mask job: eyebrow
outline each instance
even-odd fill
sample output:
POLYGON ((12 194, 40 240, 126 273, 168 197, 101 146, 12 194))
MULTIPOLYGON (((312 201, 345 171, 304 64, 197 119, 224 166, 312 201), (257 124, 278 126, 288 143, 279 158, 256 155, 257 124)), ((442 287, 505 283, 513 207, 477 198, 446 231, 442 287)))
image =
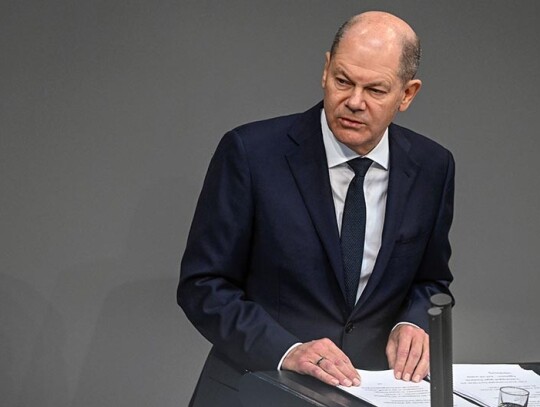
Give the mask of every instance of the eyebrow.
POLYGON ((338 74, 344 75, 348 79, 350 79, 350 77, 344 69, 338 66, 335 68, 335 72, 338 74))
MULTIPOLYGON (((379 87, 377 86, 383 87, 387 89, 391 88, 390 84, 383 80, 379 81, 375 81, 366 83, 361 86, 366 87, 379 87)), ((335 74, 340 74, 346 77, 347 79, 348 80, 352 82, 357 82, 350 78, 352 77, 341 67, 336 65, 335 70, 335 74)))

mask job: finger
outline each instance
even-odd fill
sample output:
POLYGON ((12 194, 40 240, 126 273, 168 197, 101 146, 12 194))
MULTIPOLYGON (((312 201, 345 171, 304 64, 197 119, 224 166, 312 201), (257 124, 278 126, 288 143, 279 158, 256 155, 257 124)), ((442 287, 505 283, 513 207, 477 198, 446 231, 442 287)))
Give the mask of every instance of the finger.
POLYGON ((336 368, 340 370, 352 383, 355 387, 360 385, 361 379, 360 375, 357 370, 353 365, 349 358, 343 354, 344 358, 339 359, 334 362, 336 368))
POLYGON ((335 386, 339 385, 340 383, 338 379, 332 375, 328 373, 323 369, 321 367, 314 363, 305 363, 302 367, 300 373, 306 374, 314 377, 330 385, 335 386))
POLYGON ((358 376, 358 374, 352 363, 346 354, 336 345, 332 341, 328 339, 322 339, 318 345, 322 345, 322 348, 316 350, 320 353, 320 354, 330 361, 345 375, 351 379, 358 376))
POLYGON ((329 358, 325 358, 317 365, 327 373, 332 376, 339 380, 339 384, 344 386, 349 387, 353 385, 358 386, 360 383, 360 378, 356 370, 351 368, 347 363, 339 359, 335 361, 329 358))
POLYGON ((420 360, 422 356, 423 350, 423 336, 413 335, 411 341, 411 343, 402 376, 404 381, 410 381, 420 360))
POLYGON ((404 376, 404 371, 405 367, 409 354, 411 343, 411 336, 405 332, 400 332, 400 333, 395 354, 396 359, 394 365, 394 372, 396 379, 402 379, 404 376))
POLYGON ((330 341, 323 354, 324 358, 318 365, 329 374, 335 377, 339 380, 341 385, 348 386, 354 385, 356 386, 360 384, 360 376, 350 360, 334 343, 330 341))
POLYGON ((394 369, 397 357, 397 348, 396 341, 391 337, 388 342, 386 349, 386 353, 388 361, 389 367, 390 369, 394 369))
POLYGON ((429 336, 425 335, 423 343, 423 349, 422 356, 415 369, 412 380, 415 382, 418 382, 425 378, 429 371, 429 360, 430 356, 429 351, 429 336))
POLYGON ((327 374, 338 380, 339 384, 348 387, 352 385, 352 381, 348 379, 348 377, 339 370, 334 363, 334 362, 327 358, 324 358, 316 365, 327 374))

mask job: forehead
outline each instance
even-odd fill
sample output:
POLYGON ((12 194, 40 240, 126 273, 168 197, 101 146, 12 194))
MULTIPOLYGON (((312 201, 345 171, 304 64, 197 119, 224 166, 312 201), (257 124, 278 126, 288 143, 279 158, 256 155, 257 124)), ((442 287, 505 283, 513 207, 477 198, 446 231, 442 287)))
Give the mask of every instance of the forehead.
POLYGON ((402 50, 402 38, 392 29, 385 27, 353 27, 343 35, 334 55, 353 63, 371 63, 386 66, 397 69, 399 66, 402 50))
POLYGON ((346 74, 356 76, 363 80, 383 80, 392 81, 397 78, 400 63, 401 51, 400 47, 394 42, 385 41, 381 38, 377 38, 351 35, 347 33, 340 43, 330 61, 332 70, 346 74))

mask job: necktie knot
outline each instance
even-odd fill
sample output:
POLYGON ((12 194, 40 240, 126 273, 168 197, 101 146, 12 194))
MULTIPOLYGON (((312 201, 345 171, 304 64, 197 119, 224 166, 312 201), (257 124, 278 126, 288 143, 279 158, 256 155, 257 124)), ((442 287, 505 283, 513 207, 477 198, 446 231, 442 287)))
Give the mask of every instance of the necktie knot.
POLYGON ((371 159, 362 157, 358 157, 356 158, 348 161, 347 163, 351 168, 354 172, 356 177, 357 176, 364 177, 367 172, 373 161, 371 159))

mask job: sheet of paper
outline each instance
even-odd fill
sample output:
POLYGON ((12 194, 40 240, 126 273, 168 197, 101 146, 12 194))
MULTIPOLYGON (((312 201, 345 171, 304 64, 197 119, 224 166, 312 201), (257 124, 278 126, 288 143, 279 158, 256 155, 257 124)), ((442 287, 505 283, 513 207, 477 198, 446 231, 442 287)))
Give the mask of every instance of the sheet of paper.
POLYGON ((513 386, 525 388, 530 392, 528 407, 540 407, 540 376, 533 371, 522 369, 519 365, 497 364, 455 364, 453 367, 453 375, 454 393, 468 396, 478 401, 485 406, 496 407, 498 403, 499 388, 503 386, 513 386))
MULTIPOLYGON (((419 383, 407 382, 400 380, 396 380, 392 370, 378 371, 372 371, 358 370, 361 377, 362 384, 358 387, 346 387, 340 386, 341 389, 351 394, 376 406, 384 407, 401 406, 430 407, 430 384, 424 380, 419 383)), ((473 404, 454 395, 454 407, 469 407, 474 406, 473 404)))

